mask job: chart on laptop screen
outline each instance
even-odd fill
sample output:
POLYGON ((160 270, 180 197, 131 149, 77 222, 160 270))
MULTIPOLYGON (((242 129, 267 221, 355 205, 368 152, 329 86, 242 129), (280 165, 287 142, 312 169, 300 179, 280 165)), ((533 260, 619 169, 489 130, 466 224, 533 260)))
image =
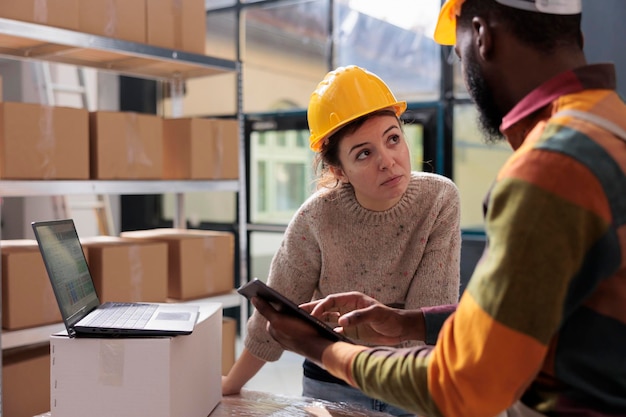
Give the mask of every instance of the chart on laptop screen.
POLYGON ((65 230, 41 228, 40 233, 41 243, 44 249, 47 262, 50 269, 51 280, 54 281, 55 290, 60 303, 66 314, 71 316, 91 302, 97 301, 97 297, 82 250, 82 249, 74 230, 71 226, 65 230))

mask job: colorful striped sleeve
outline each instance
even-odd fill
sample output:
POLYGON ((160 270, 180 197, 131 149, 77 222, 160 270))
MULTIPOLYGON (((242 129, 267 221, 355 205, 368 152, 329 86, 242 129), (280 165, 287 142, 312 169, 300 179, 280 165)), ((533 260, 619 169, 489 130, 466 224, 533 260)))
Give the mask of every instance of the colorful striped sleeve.
POLYGON ((566 313, 587 294, 572 295, 573 281, 583 268, 589 251, 601 240, 610 226, 611 216, 603 186, 591 170, 575 156, 559 150, 576 145, 594 147, 594 143, 577 131, 552 125, 545 131, 541 125, 502 169, 491 193, 486 222, 489 248, 473 275, 456 311, 444 325, 434 350, 422 347, 408 350, 370 349, 355 354, 349 378, 367 394, 420 414, 432 416, 465 417, 495 415, 507 408, 518 399, 542 369, 549 347, 566 313))

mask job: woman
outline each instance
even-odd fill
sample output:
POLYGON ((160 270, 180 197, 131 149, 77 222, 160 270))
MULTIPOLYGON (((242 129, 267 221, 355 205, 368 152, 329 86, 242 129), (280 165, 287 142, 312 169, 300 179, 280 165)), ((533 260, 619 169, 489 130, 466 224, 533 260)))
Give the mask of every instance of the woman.
MULTIPOLYGON (((399 118, 406 108, 406 103, 397 101, 385 83, 374 74, 354 65, 329 72, 311 96, 308 109, 311 149, 316 152, 316 166, 321 169, 317 190, 299 209, 288 226, 284 239, 271 264, 267 283, 298 304, 321 298, 334 293, 357 290, 389 305, 411 308, 456 303, 459 295, 460 216, 458 190, 450 180, 438 175, 411 171, 409 150, 399 118)), ((222 383, 223 395, 235 394, 259 371, 266 361, 276 361, 283 351, 267 332, 265 319, 256 312, 250 317, 244 351, 222 383)), ((399 416, 411 414, 367 397, 306 360, 304 364, 303 395, 333 401, 359 403, 368 408, 399 416)))

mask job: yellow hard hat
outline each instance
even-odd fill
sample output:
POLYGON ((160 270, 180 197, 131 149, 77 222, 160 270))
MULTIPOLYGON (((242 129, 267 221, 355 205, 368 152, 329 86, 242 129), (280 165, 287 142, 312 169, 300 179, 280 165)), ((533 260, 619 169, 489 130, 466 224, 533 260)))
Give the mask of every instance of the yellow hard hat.
POLYGON ((311 95, 308 108, 307 115, 310 132, 310 147, 313 151, 318 152, 326 139, 340 128, 360 117, 376 111, 388 108, 392 109, 398 117, 406 110, 407 105, 405 101, 397 101, 390 89, 378 76, 357 66, 350 66, 340 67, 328 73, 311 95))
POLYGON ((442 7, 438 19, 434 34, 434 40, 441 45, 455 45, 456 41, 456 19, 460 14, 461 6, 465 0, 447 0, 442 7))

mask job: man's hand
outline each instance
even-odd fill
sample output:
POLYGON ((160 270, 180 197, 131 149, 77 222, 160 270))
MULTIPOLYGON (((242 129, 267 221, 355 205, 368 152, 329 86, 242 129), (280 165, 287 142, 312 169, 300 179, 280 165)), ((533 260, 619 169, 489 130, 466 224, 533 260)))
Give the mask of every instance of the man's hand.
POLYGON ((322 354, 325 348, 334 343, 320 335, 314 327, 302 319, 297 318, 288 314, 284 314, 277 310, 270 304, 258 297, 254 297, 250 300, 254 306, 268 321, 268 330, 271 336, 285 349, 304 356, 318 365, 322 367, 322 354))
POLYGON ((373 298, 358 292, 347 292, 328 296, 323 299, 303 304, 299 306, 321 320, 326 320, 330 317, 335 317, 340 328, 334 330, 344 333, 347 336, 369 344, 388 345, 396 345, 408 340, 425 340, 425 327, 423 315, 420 310, 405 310, 388 307, 373 298))

